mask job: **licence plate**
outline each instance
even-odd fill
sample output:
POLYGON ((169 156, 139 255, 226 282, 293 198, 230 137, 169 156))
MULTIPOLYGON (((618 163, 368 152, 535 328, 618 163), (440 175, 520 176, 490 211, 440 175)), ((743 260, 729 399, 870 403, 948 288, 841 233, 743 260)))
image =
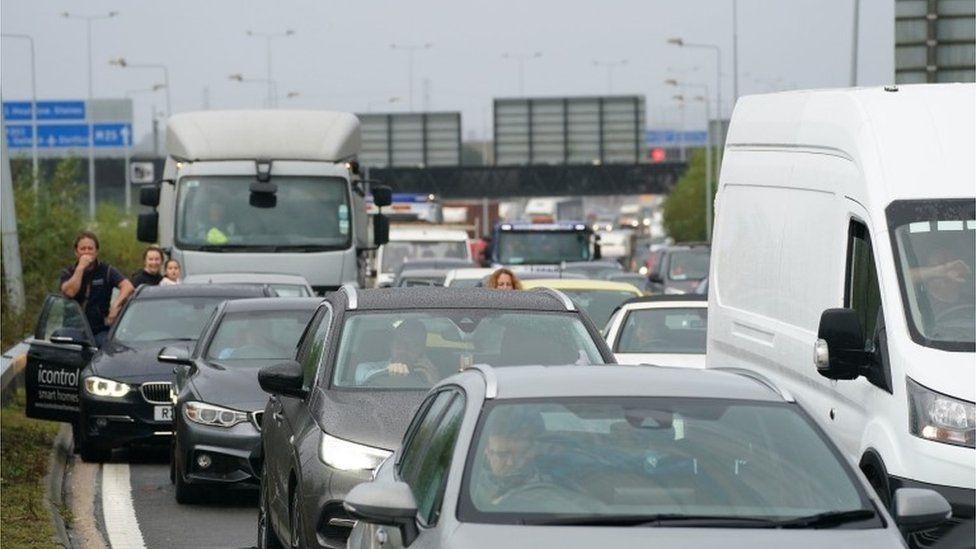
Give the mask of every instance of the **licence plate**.
POLYGON ((165 406, 154 406, 154 420, 159 421, 173 422, 173 406, 163 405, 165 406))

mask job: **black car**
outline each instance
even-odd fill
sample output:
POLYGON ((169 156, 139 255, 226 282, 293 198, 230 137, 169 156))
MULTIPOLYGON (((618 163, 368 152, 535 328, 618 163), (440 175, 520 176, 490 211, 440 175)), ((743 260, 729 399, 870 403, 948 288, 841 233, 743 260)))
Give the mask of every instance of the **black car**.
POLYGON ((256 483, 260 467, 260 421, 268 397, 258 385, 257 372, 262 367, 294 358, 297 343, 321 298, 264 298, 226 301, 218 307, 192 351, 186 345, 168 346, 159 353, 159 361, 174 364, 176 404, 171 466, 171 477, 176 486, 175 495, 178 503, 190 503, 198 500, 204 487, 256 483))
POLYGON ((193 344, 218 304, 228 299, 274 295, 269 288, 257 286, 201 285, 143 286, 137 289, 123 309, 101 348, 96 348, 89 326, 76 301, 57 294, 48 295, 28 351, 27 372, 27 416, 73 424, 75 447, 84 461, 103 461, 109 458, 112 449, 139 443, 169 443, 173 429, 172 366, 156 361, 160 348, 177 343, 193 344))
POLYGON ((368 480, 374 470, 398 444, 424 394, 441 379, 476 363, 500 366, 614 363, 613 356, 597 329, 566 295, 554 290, 505 291, 470 288, 407 288, 358 291, 347 286, 325 298, 303 335, 296 360, 264 368, 258 373, 262 388, 272 394, 262 420, 263 467, 259 513, 259 547, 343 547, 353 522, 342 508, 343 497, 355 484, 368 480))
POLYGON ((689 243, 670 246, 662 251, 653 268, 648 275, 649 282, 647 288, 651 293, 676 294, 693 293, 703 279, 708 276, 710 261, 710 247, 706 244, 689 243))

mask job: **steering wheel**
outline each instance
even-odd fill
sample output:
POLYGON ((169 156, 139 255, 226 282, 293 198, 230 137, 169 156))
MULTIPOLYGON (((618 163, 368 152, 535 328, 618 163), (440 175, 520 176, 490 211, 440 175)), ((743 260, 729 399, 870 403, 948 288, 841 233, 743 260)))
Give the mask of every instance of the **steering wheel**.
POLYGON ((964 303, 960 304, 954 305, 935 314, 933 319, 935 324, 943 324, 947 320, 957 318, 961 320, 966 320, 973 319, 976 314, 976 308, 971 304, 964 303), (961 313, 968 313, 966 314, 959 314, 961 313))
POLYGON ((515 502, 523 501, 528 502, 549 501, 558 503, 560 510, 566 510, 566 506, 570 512, 584 512, 594 509, 594 500, 583 493, 546 481, 533 481, 510 490, 498 498, 494 504, 500 507, 508 506, 515 502))

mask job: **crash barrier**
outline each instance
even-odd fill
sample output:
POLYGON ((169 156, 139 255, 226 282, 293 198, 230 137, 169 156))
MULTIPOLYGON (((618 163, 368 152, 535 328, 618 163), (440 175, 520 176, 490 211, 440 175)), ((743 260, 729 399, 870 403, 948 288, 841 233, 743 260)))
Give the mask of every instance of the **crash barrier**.
POLYGON ((26 355, 29 345, 22 341, 3 352, 2 357, 0 357, 0 405, 5 406, 13 402, 15 393, 18 387, 23 386, 24 382, 24 374, 26 362, 26 355))

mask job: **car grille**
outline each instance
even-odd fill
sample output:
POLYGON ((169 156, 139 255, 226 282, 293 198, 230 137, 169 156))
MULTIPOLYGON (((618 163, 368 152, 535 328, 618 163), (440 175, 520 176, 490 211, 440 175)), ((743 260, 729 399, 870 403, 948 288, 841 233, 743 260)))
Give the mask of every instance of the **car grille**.
POLYGON ((152 382, 142 384, 140 388, 143 397, 147 402, 157 404, 172 404, 171 389, 171 382, 152 382))
POLYGON ((264 411, 255 411, 250 414, 252 424, 253 424, 258 431, 262 431, 262 422, 264 411))

